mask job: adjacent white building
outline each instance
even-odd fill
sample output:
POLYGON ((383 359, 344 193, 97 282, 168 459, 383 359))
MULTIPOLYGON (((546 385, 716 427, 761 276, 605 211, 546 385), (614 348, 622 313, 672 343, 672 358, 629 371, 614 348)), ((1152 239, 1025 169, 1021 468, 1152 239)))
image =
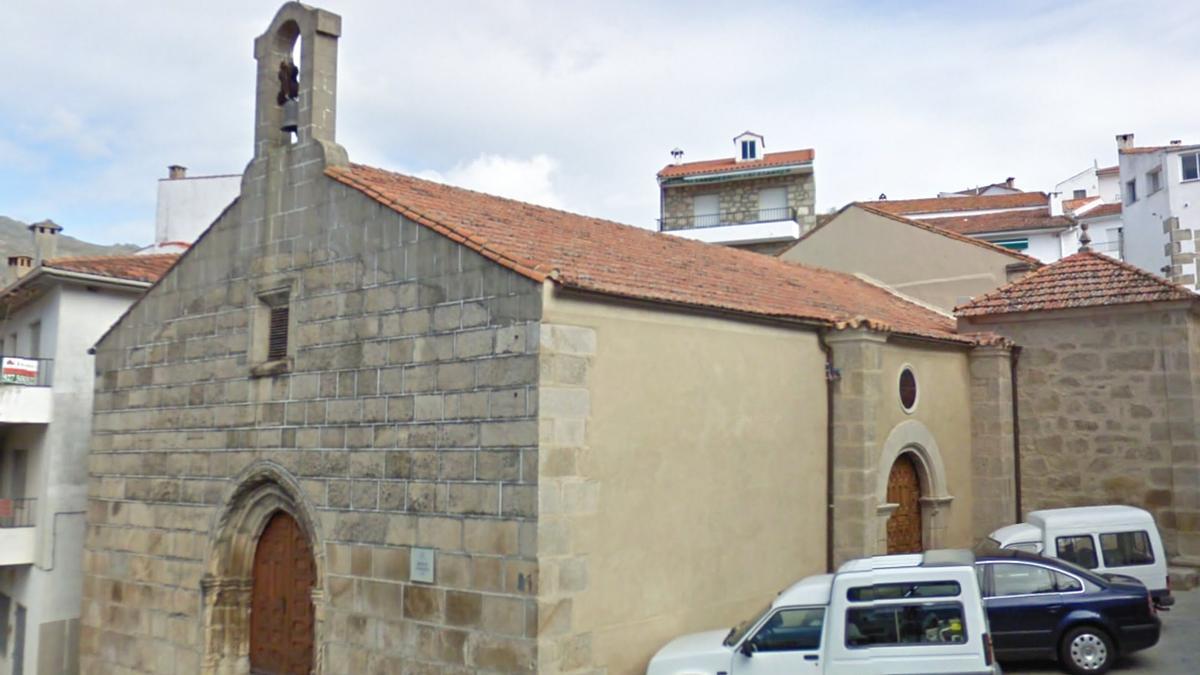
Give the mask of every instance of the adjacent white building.
POLYGON ((1179 140, 1163 146, 1136 146, 1133 134, 1117 135, 1126 260, 1149 271, 1163 275, 1179 283, 1196 289, 1198 278, 1194 237, 1200 229, 1200 144, 1185 145, 1179 140))
POLYGON ((54 258, 58 229, 33 226, 37 257, 13 256, 4 272, 6 281, 0 293, 0 675, 73 675, 79 672, 78 656, 82 550, 84 535, 94 367, 89 349, 129 306, 179 257, 174 254, 100 257, 54 258))
POLYGON ((239 194, 241 174, 197 176, 188 176, 186 167, 171 164, 168 168, 168 177, 158 181, 154 244, 144 249, 142 253, 154 253, 181 252, 187 249, 196 239, 239 194))

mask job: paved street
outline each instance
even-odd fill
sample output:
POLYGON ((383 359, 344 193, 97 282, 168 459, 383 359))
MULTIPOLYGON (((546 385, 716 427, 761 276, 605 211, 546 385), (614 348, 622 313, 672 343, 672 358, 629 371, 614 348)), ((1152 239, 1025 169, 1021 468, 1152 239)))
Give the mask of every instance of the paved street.
MULTIPOLYGON (((1162 614, 1164 625, 1162 637, 1158 645, 1153 648, 1122 658, 1110 672, 1122 675, 1146 674, 1165 675, 1195 675, 1200 672, 1200 641, 1196 640, 1200 633, 1200 590, 1177 593, 1177 606, 1170 611, 1162 614)), ((1053 662, 1031 663, 1005 665, 1004 673, 1018 673, 1027 675, 1057 673, 1062 673, 1053 662)))

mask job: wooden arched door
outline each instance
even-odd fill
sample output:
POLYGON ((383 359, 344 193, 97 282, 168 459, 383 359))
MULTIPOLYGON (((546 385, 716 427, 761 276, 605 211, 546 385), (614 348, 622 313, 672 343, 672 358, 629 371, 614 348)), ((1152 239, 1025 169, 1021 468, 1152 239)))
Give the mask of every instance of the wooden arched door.
POLYGON ((307 537, 293 517, 281 511, 274 514, 261 535, 255 552, 252 584, 250 646, 250 668, 253 675, 308 675, 313 671, 314 611, 311 593, 315 583, 315 563, 307 537))
POLYGON ((891 467, 887 487, 887 502, 898 505, 887 521, 887 554, 922 552, 923 547, 921 503, 921 487, 916 465, 910 453, 902 453, 891 467))

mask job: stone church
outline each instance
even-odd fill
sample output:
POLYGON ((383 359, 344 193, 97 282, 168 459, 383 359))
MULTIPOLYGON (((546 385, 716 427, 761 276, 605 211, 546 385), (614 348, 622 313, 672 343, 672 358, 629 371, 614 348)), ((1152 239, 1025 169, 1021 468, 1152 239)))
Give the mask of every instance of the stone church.
POLYGON ((86 546, 81 663, 87 673, 638 673, 658 646, 682 632, 731 625, 792 581, 859 555, 971 544, 980 535, 1015 519, 1010 344, 989 334, 961 334, 952 318, 851 276, 443 185, 351 163, 335 138, 337 44, 342 20, 328 12, 289 2, 257 41, 255 144, 238 199, 96 346, 97 383, 86 546))

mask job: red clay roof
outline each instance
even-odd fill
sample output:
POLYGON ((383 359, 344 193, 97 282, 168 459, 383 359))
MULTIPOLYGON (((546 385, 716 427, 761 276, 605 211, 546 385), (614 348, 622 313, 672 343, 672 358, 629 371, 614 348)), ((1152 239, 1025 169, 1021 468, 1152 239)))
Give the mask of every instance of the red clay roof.
POLYGON ((893 214, 913 216, 932 213, 983 210, 1008 209, 1044 206, 1048 204, 1048 196, 1042 192, 1023 192, 1014 194, 971 196, 953 196, 934 198, 870 201, 861 203, 893 214))
POLYGON ((1099 200, 1100 196, 1089 196, 1084 198, 1074 199, 1069 199, 1063 200, 1062 205, 1065 211, 1073 212, 1079 208, 1094 201, 1099 200))
POLYGON ((81 273, 127 280, 152 283, 158 280, 179 258, 179 253, 162 254, 76 257, 68 257, 48 259, 41 265, 45 268, 81 273))
POLYGON ((1119 174, 1119 165, 1113 166, 1097 169, 1097 175, 1102 175, 1119 174))
POLYGON ((634 299, 721 310, 742 314, 816 321, 837 327, 856 326, 973 344, 978 339, 957 334, 953 319, 904 300, 891 292, 846 274, 781 261, 774 257, 680 238, 612 222, 470 191, 360 165, 325 169, 328 176, 361 192, 405 216, 537 282, 549 279, 563 287, 634 299))
POLYGON ((1089 251, 1073 254, 956 308, 955 313, 961 317, 1165 301, 1196 300, 1200 297, 1189 290, 1127 263, 1121 262, 1100 253, 1089 251))
POLYGON ((930 217, 922 219, 928 224, 964 235, 974 235, 988 233, 1046 229, 1064 229, 1072 226, 1072 220, 1065 216, 1051 216, 1048 209, 1038 209, 1034 210, 1000 212, 969 216, 955 216, 939 218, 930 217))
POLYGON ((1121 203, 1109 203, 1102 204, 1080 214, 1077 214, 1077 218, 1081 220, 1085 220, 1123 214, 1123 208, 1121 203))
POLYGON ((761 160, 738 161, 734 158, 700 161, 666 166, 657 174, 659 178, 676 178, 704 174, 714 174, 730 171, 739 171, 806 163, 812 162, 815 157, 815 152, 812 148, 799 150, 765 154, 761 160))
POLYGON ((945 237, 1003 254, 1036 267, 1040 267, 1043 263, 1037 259, 1010 249, 982 240, 966 236, 930 223, 921 221, 890 213, 863 203, 852 203, 822 223, 819 217, 817 226, 805 233, 790 249, 798 245, 814 232, 825 226, 848 208, 857 207, 867 212, 940 235, 945 237))

